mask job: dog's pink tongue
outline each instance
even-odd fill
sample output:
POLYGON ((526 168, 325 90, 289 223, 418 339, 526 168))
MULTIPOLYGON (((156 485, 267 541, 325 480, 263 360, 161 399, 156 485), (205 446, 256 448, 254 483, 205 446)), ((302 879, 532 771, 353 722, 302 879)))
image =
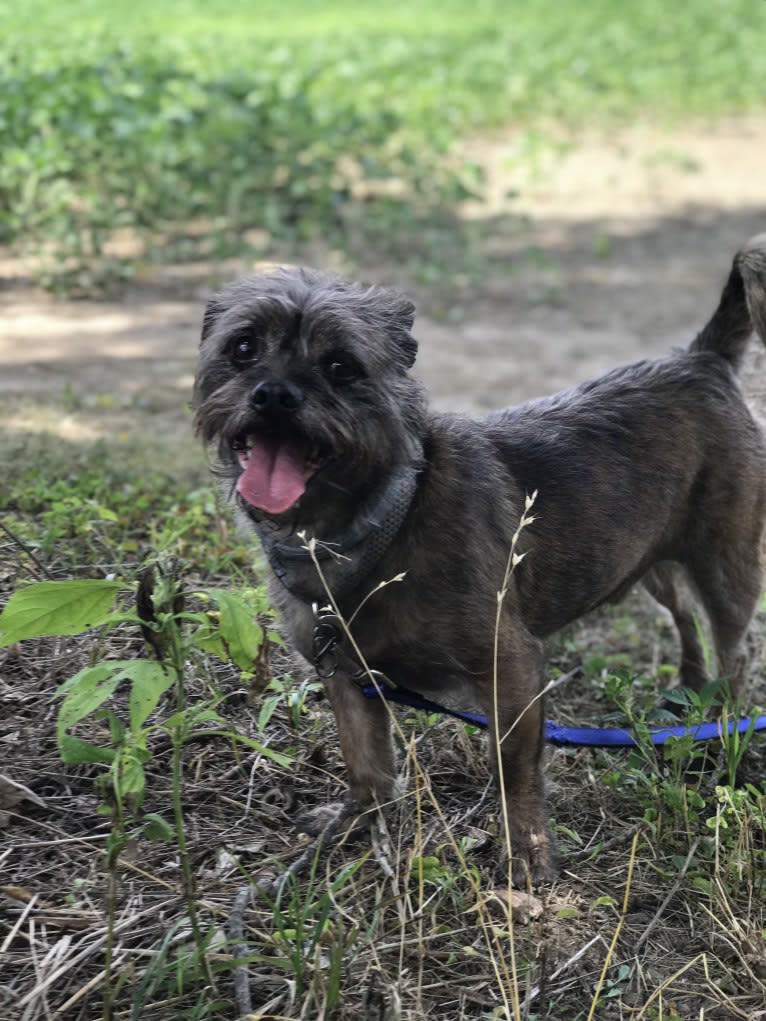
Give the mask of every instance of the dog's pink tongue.
POLYGON ((289 509, 303 493, 312 470, 306 463, 305 453, 296 445, 285 442, 258 440, 250 450, 239 454, 240 463, 244 470, 237 482, 236 488, 245 501, 268 514, 280 514, 289 509))

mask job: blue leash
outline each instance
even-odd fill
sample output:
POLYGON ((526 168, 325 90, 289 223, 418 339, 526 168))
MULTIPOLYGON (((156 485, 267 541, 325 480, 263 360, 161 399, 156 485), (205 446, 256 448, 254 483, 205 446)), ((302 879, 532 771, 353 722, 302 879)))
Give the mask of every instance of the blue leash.
MULTIPOLYGON (((618 747, 636 747, 638 742, 629 730, 617 728, 570 727, 547 720, 544 726, 544 737, 549 743, 560 746, 618 747)), ((371 699, 384 698, 388 701, 433 713, 446 714, 483 728, 488 727, 486 717, 477 713, 447 708, 406 689, 379 687, 369 682, 361 688, 364 696, 371 699)), ((649 733, 652 744, 661 745, 670 738, 691 735, 695 741, 721 739, 721 722, 710 722, 691 727, 680 725, 650 729, 649 733)), ((729 722, 728 729, 730 734, 735 728, 738 733, 745 733, 752 727, 754 732, 766 730, 766 715, 758 717, 729 722)))

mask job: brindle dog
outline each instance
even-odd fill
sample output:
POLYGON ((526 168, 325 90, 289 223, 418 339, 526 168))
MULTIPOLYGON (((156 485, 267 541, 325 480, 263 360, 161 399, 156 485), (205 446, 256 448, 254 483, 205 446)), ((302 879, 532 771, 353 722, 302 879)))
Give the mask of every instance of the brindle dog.
POLYGON ((233 282, 210 301, 205 313, 195 394, 196 426, 203 440, 216 447, 218 467, 244 520, 260 536, 271 567, 271 592, 293 644, 308 660, 322 655, 327 618, 315 614, 331 593, 352 634, 335 675, 325 679, 355 802, 362 808, 392 797, 397 771, 386 706, 363 696, 356 675, 360 660, 404 688, 476 705, 489 717, 493 768, 502 770, 515 879, 547 880, 554 872, 554 852, 546 821, 541 773, 543 646, 544 638, 640 581, 673 613, 682 641, 681 682, 698 690, 706 681, 704 657, 692 616, 691 592, 707 612, 722 675, 739 697, 747 670, 746 635, 762 586, 760 553, 766 502, 766 448, 760 430, 743 402, 736 375, 753 327, 766 342, 766 234, 738 252, 716 312, 686 351, 620 368, 574 389, 478 419, 429 412, 423 386, 410 375, 418 346, 411 332, 416 309, 403 295, 301 268, 233 282), (522 531, 517 551, 527 554, 513 572, 495 624, 511 543, 528 495, 537 491, 533 522, 522 531))

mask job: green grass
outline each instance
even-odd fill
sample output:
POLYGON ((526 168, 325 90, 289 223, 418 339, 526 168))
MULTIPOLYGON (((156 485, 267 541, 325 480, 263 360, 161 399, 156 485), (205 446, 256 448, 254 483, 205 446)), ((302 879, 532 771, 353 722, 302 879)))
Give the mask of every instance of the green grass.
POLYGON ((414 125, 424 114, 444 115, 460 129, 547 114, 565 118, 631 112, 643 106, 670 113, 718 113, 764 102, 766 6, 757 0, 698 0, 671 7, 657 0, 628 5, 616 0, 589 0, 585 3, 552 5, 535 0, 514 4, 493 0, 469 6, 454 1, 417 0, 380 5, 367 2, 308 3, 302 0, 253 4, 239 0, 230 3, 175 0, 161 5, 142 0, 104 4, 89 0, 76 0, 57 6, 46 0, 33 0, 22 8, 5 3, 0 8, 5 53, 25 53, 19 77, 44 69, 59 70, 73 63, 88 64, 119 47, 133 48, 137 61, 150 52, 195 73, 205 82, 235 70, 256 83, 277 55, 276 70, 297 76, 312 64, 318 75, 318 90, 341 100, 350 84, 357 103, 369 92, 386 108, 400 108, 414 125))
POLYGON ((140 235, 151 257, 166 258, 241 250, 248 231, 258 231, 259 243, 343 233, 343 216, 363 185, 374 194, 383 179, 398 181, 400 200, 420 211, 447 207, 481 184, 479 171, 444 160, 459 137, 508 123, 521 132, 574 131, 584 125, 606 126, 629 117, 714 116, 763 106, 766 75, 766 5, 758 0, 700 0, 672 7, 655 0, 633 5, 610 0, 561 5, 487 1, 476 6, 420 0, 409 3, 204 3, 199 0, 100 4, 87 0, 60 5, 35 0, 23 7, 0 6, 0 122, 5 146, 0 172, 0 239, 36 251, 55 278, 89 287, 103 274, 129 265, 108 247, 117 229, 140 235))
MULTIPOLYGON (((0 460, 7 464, 0 501, 2 524, 28 551, 26 556, 19 545, 6 545, 9 578, 22 578, 35 571, 33 556, 47 565, 53 577, 100 576, 112 572, 130 578, 148 554, 171 550, 178 557, 191 559, 200 578, 223 571, 237 577, 252 568, 252 548, 225 523, 213 485, 206 479, 201 488, 197 477, 146 468, 144 440, 119 446, 113 442, 73 443, 27 433, 13 440, 0 435, 0 460)), ((0 571, 5 560, 0 553, 0 571)))

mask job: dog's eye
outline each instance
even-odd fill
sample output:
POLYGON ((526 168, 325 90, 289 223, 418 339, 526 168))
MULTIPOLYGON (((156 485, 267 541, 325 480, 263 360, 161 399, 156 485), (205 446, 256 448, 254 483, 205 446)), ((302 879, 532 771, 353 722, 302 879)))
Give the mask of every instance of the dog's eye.
POLYGON ((325 364, 325 370, 327 375, 332 382, 338 384, 345 384, 353 382, 361 378, 363 374, 363 370, 356 360, 350 357, 342 355, 332 355, 327 360, 325 364))
POLYGON ((255 341, 251 338, 243 337, 234 340, 231 345, 230 350, 230 356, 232 361, 236 366, 240 366, 251 363, 256 359, 257 353, 257 347, 255 341))

